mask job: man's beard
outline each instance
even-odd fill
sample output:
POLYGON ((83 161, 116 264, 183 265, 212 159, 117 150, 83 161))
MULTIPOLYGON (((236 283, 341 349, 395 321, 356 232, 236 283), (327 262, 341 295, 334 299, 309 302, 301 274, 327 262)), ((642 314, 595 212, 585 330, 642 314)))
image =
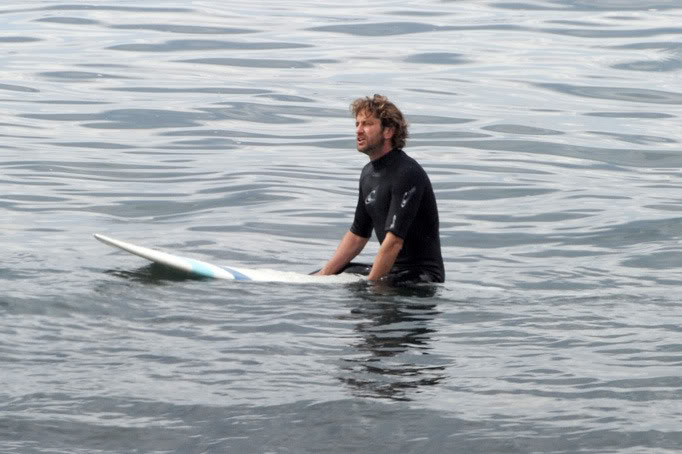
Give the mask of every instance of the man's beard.
POLYGON ((367 145, 363 148, 357 147, 358 151, 367 155, 371 156, 377 152, 382 150, 386 139, 382 135, 379 141, 372 143, 367 142, 367 145))

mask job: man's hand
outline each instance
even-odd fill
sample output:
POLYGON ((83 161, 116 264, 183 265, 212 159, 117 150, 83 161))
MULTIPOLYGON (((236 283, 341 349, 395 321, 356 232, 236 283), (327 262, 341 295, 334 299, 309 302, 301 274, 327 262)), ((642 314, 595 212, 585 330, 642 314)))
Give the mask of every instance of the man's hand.
POLYGON ((349 231, 345 235, 338 246, 334 255, 324 267, 316 274, 321 275, 330 275, 338 273, 341 269, 360 253, 370 238, 365 238, 357 235, 349 231))
POLYGON ((368 278, 371 281, 375 281, 388 274, 393 266, 398 255, 403 246, 404 240, 388 231, 380 247, 368 278))

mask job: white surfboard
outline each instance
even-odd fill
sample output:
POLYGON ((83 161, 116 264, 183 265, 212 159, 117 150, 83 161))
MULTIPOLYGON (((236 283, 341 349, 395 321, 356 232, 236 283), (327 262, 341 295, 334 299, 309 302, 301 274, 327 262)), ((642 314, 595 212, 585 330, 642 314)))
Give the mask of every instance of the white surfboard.
POLYGON ((292 272, 287 272, 264 269, 251 269, 239 267, 228 267, 215 265, 191 258, 183 257, 137 245, 99 234, 94 234, 95 238, 105 244, 133 254, 153 262, 167 266, 173 269, 185 272, 196 277, 246 281, 259 281, 305 283, 344 283, 362 280, 362 276, 351 274, 343 274, 332 276, 318 276, 292 272))

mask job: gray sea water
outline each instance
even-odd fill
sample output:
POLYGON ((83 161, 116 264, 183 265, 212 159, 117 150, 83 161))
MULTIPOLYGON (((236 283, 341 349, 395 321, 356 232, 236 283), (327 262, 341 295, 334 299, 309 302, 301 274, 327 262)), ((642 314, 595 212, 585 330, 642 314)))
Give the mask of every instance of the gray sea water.
MULTIPOLYGON (((682 447, 682 3, 678 0, 472 0, 291 2, 77 0, 4 0, 0 10, 0 453, 673 453, 682 447), (352 221, 359 173, 367 158, 354 150, 354 126, 347 107, 355 97, 383 93, 399 105, 412 125, 407 150, 430 174, 438 198, 447 280, 442 286, 412 289, 379 288, 363 284, 295 284, 189 280, 94 241, 95 232, 220 264, 306 273, 323 265, 352 221)), ((377 248, 374 239, 362 259, 371 260, 377 248)))

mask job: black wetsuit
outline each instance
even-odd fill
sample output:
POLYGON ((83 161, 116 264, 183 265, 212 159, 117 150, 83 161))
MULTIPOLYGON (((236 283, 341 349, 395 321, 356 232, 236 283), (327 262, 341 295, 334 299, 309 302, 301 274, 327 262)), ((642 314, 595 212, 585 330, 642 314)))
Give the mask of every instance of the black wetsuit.
POLYGON ((404 240, 403 246, 388 277, 391 281, 443 282, 445 275, 439 236, 439 221, 437 205, 431 183, 425 171, 416 161, 400 149, 395 149, 382 157, 367 164, 361 173, 359 196, 351 232, 365 238, 369 238, 373 228, 381 244, 387 232, 391 232, 404 240))

